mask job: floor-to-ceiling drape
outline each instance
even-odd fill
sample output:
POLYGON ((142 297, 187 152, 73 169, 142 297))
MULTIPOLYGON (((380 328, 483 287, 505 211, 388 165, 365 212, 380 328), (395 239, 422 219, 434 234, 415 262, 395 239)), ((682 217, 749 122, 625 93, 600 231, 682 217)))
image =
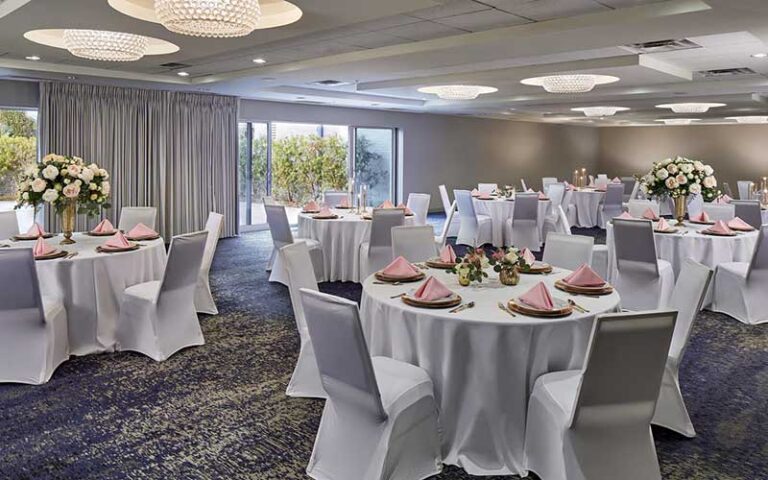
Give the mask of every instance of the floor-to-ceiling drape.
MULTIPOLYGON (((225 215, 223 235, 236 235, 238 222, 237 193, 237 101, 235 97, 166 91, 66 83, 42 82, 39 114, 40 146, 42 155, 53 153, 82 157, 88 163, 95 162, 110 172, 112 184, 112 209, 104 212, 102 216, 117 222, 122 206, 153 206, 158 208, 158 228, 164 237, 202 229, 210 210, 225 215)), ((46 222, 50 229, 58 229, 57 217, 50 210, 46 215, 46 222)), ((79 218, 77 228, 83 229, 94 225, 99 219, 79 218)))

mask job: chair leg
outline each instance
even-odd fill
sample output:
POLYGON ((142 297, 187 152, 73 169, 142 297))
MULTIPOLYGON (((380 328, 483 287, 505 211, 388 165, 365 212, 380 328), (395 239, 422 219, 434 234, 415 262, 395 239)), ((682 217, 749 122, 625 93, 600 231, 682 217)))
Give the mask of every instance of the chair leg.
POLYGON ((274 247, 273 249, 270 258, 268 262, 266 270, 267 272, 271 272, 274 263, 277 255, 277 251, 274 247))

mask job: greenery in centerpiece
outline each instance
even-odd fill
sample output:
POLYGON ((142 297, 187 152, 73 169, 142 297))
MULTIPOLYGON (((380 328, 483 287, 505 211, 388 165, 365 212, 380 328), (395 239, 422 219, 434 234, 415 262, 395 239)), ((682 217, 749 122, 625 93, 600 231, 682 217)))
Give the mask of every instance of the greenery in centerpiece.
POLYGON ((465 256, 456 257, 456 265, 447 271, 458 276, 460 284, 467 286, 473 281, 481 283, 488 275, 485 271, 488 267, 492 265, 491 261, 485 254, 482 248, 471 249, 465 256))
POLYGON ((498 273, 502 272, 504 270, 510 270, 516 268, 523 270, 527 270, 531 267, 520 254, 520 250, 514 247, 510 247, 508 248, 499 248, 494 252, 492 253, 490 261, 494 271, 498 273))
POLYGON ((653 197, 664 197, 677 198, 700 194, 706 202, 711 202, 721 196, 721 191, 717 189, 718 183, 712 167, 699 161, 679 156, 674 158, 669 158, 659 162, 654 162, 652 169, 640 179, 640 187, 642 192, 653 197))

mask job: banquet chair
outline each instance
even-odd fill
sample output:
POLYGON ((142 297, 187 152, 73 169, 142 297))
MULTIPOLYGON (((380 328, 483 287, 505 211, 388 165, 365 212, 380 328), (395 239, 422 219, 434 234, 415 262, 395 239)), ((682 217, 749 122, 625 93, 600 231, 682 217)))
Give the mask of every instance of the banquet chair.
POLYGON ((203 259, 201 265, 194 297, 195 308, 198 313, 204 313, 214 315, 218 314, 218 310, 212 296, 210 288, 209 275, 211 266, 219 238, 221 234, 224 217, 220 213, 210 212, 205 227, 207 234, 205 249, 203 259))
POLYGON ((554 184, 558 184, 558 179, 555 177, 542 177, 542 192, 546 195, 550 196, 548 190, 550 186, 554 184))
POLYGON ((556 267, 571 270, 575 270, 583 264, 591 265, 592 261, 594 241, 593 237, 568 234, 549 233, 546 238, 542 261, 556 267))
POLYGON ((727 222, 735 217, 735 205, 731 204, 723 204, 705 203, 702 208, 704 212, 706 212, 712 221, 722 220, 727 222))
POLYGON ((640 200, 634 199, 629 201, 627 205, 628 213, 635 218, 642 218, 643 213, 650 208, 655 214, 658 218, 660 215, 660 208, 659 203, 653 200, 640 200))
POLYGON ((285 208, 283 205, 264 205, 264 206, 273 244, 273 250, 267 266, 267 271, 271 271, 269 281, 281 283, 284 285, 288 285, 287 274, 278 253, 280 249, 286 245, 298 242, 303 242, 307 244, 315 271, 316 278, 321 279, 324 277, 324 262, 322 246, 317 240, 306 238, 294 238, 293 234, 290 227, 285 208))
POLYGON ((207 240, 207 232, 202 231, 172 237, 164 273, 162 280, 145 282, 130 286, 124 290, 115 333, 116 351, 137 351, 157 361, 164 361, 183 348, 205 344, 194 303, 194 294, 207 240))
POLYGON ((525 192, 529 189, 528 188, 524 179, 522 178, 521 177, 520 182, 522 187, 522 191, 525 192))
POLYGON ((438 249, 442 248, 447 242, 455 212, 456 212, 456 202, 454 201, 450 206, 448 211, 444 225, 440 235, 434 237, 435 244, 438 249))
POLYGON ((422 262, 434 258, 437 253, 433 226, 399 226, 391 229, 393 259, 402 256, 410 262, 422 262))
POLYGON ((582 369, 547 373, 536 379, 529 402, 525 434, 524 459, 526 468, 546 480, 661 480, 660 469, 650 426, 675 325, 676 311, 655 311, 636 314, 621 313, 598 316, 595 320, 582 369))
MULTIPOLYGON (((445 185, 439 185, 438 189, 439 189, 442 205, 447 219, 450 208, 456 208, 454 203, 451 202, 447 189, 445 185)), ((447 237, 456 237, 458 234, 460 224, 459 219, 454 217, 454 221, 449 223, 449 228, 447 232, 447 237)))
POLYGON ((361 326, 358 307, 355 302, 302 288, 301 296, 307 324, 323 386, 328 395, 307 469, 308 476, 320 480, 415 480, 429 477, 441 471, 441 455, 437 406, 430 377, 422 368, 389 358, 370 356, 361 326))
POLYGON ((728 182, 724 182, 723 181, 721 191, 722 189, 722 193, 732 198, 735 198, 733 194, 732 190, 728 182))
POLYGON ((558 215, 559 219, 558 224, 558 228, 557 232, 568 235, 572 234, 570 221, 562 205, 558 209, 558 215))
POLYGON ((588 175, 589 182, 588 186, 590 187, 594 187, 596 186, 595 182, 595 178, 592 174, 588 175))
POLYGON ((619 216, 623 211, 623 184, 607 184, 607 188, 604 200, 601 206, 599 221, 601 228, 605 228, 607 222, 613 218, 619 216))
POLYGON ((760 203, 758 200, 750 200, 746 201, 740 200, 735 200, 731 202, 735 209, 735 216, 740 218, 753 227, 759 230, 762 226, 762 213, 760 203))
POLYGON ((692 218, 699 215, 703 210, 704 206, 704 202, 703 198, 701 194, 697 194, 693 195, 690 195, 687 204, 687 209, 688 217, 692 218))
POLYGON ((541 251, 541 242, 539 226, 539 205, 538 193, 518 193, 515 198, 512 217, 505 220, 505 234, 506 238, 510 239, 512 245, 520 249, 527 248, 535 252, 541 251))
POLYGON ((635 178, 630 176, 631 177, 621 177, 621 181, 624 186, 623 197, 623 202, 626 203, 630 201, 635 198, 639 189, 639 182, 635 178))
POLYGON ((59 365, 68 359, 69 353, 67 312, 62 302, 56 298, 42 296, 39 283, 32 248, 0 249, 0 270, 4 272, 13 272, 13 275, 4 274, 0 279, 0 323, 2 330, 0 337, 0 383, 11 383, 42 384, 47 382, 59 365))
MULTIPOLYGON (((598 189, 606 189, 611 182, 610 181, 607 177, 608 176, 601 176, 602 174, 601 173, 594 181, 594 187, 598 189)), ((623 194, 624 188, 622 183, 621 188, 622 200, 623 202, 623 194)))
POLYGON ((374 209, 373 212, 369 240, 360 245, 359 254, 360 276, 361 281, 377 271, 385 267, 393 260, 392 245, 392 236, 391 232, 392 228, 404 225, 404 211, 400 209, 374 209))
POLYGON ((348 192, 336 191, 325 191, 323 194, 323 203, 330 208, 334 208, 341 204, 348 196, 348 192))
POLYGON ((157 211, 156 207, 122 207, 120 214, 118 225, 118 229, 124 232, 128 232, 140 223, 152 229, 157 229, 156 223, 157 211))
POLYGON ((562 205, 570 226, 577 221, 577 212, 576 207, 573 200, 574 190, 575 187, 571 186, 571 187, 566 186, 566 190, 563 198, 562 205))
MULTIPOLYGON (((604 244, 593 244, 592 249, 590 265, 595 272, 599 274, 602 278, 607 280, 609 278, 608 263, 608 247, 604 244)), ((560 229, 558 232, 565 235, 572 235, 569 219, 561 205, 559 210, 560 222, 560 229)))
POLYGON ((757 243, 750 263, 742 262, 735 262, 721 263, 717 266, 714 283, 714 294, 711 310, 727 314, 743 323, 754 325, 768 322, 768 297, 766 293, 768 289, 768 225, 763 225, 760 230, 757 243))
POLYGON ((414 214, 415 225, 427 225, 427 219, 431 198, 431 194, 415 193, 410 193, 407 202, 407 206, 414 214))
POLYGON ((492 242, 492 222, 490 217, 486 215, 480 215, 476 213, 470 191, 464 190, 454 190, 454 195, 456 202, 460 220, 460 228, 457 237, 456 244, 477 247, 492 242))
POLYGON ((0 212, 0 239, 8 239, 20 233, 19 228, 17 217, 17 214, 15 210, 0 212))
POLYGON ((308 248, 305 243, 299 242, 282 247, 279 252, 286 269, 288 280, 289 293, 300 341, 300 348, 298 358, 293 373, 286 390, 286 395, 291 397, 308 398, 324 398, 328 397, 322 386, 313 348, 310 338, 302 304, 300 289, 306 289, 318 292, 318 286, 313 270, 308 248))
POLYGON ((658 400, 653 418, 651 423, 670 429, 688 437, 694 437, 696 434, 683 399, 679 382, 679 367, 687 346, 695 319, 703 305, 713 273, 711 269, 690 259, 685 259, 682 266, 681 271, 672 294, 669 308, 679 311, 665 367, 658 400))
POLYGON ((547 232, 552 231, 558 231, 558 225, 560 221, 559 210, 562 204, 565 194, 565 185, 561 183, 554 183, 549 185, 548 192, 548 197, 550 200, 550 206, 544 220, 544 235, 546 236, 547 232))
POLYGON ((752 189, 754 185, 754 182, 746 180, 737 181, 737 186, 739 194, 739 200, 752 200, 751 195, 752 189))
POLYGON ((623 308, 629 310, 651 310, 665 307, 668 303, 669 297, 674 284, 674 273, 671 265, 668 261, 657 258, 652 221, 629 220, 613 218, 613 241, 616 258, 616 277, 613 282, 621 297, 623 308))
POLYGON ((498 190, 498 187, 497 183, 479 183, 478 186, 478 191, 481 193, 486 193, 490 194, 498 190))

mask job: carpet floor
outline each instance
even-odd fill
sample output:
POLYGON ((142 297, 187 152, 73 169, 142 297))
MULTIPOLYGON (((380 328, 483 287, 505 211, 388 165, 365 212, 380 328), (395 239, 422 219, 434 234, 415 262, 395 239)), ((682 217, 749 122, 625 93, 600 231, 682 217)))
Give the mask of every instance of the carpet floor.
MULTIPOLYGON (((299 345, 287 288, 268 282, 264 268, 272 247, 268 232, 260 232, 220 241, 210 280, 221 313, 216 316, 199 316, 207 345, 182 351, 161 364, 139 354, 121 353, 74 357, 55 372, 51 381, 41 386, 0 384, 0 478, 15 480, 36 479, 303 479, 322 409, 323 401, 288 398, 284 393, 296 359, 299 345)), ((692 440, 662 429, 653 428, 663 479, 755 480, 768 478, 768 325, 748 326, 722 315, 704 312, 698 318, 681 371, 682 387, 698 436, 692 440)), ((321 290, 359 301, 361 286, 349 283, 321 284, 321 290)), ((455 480, 472 478, 459 469, 449 466, 436 480, 455 480)))

